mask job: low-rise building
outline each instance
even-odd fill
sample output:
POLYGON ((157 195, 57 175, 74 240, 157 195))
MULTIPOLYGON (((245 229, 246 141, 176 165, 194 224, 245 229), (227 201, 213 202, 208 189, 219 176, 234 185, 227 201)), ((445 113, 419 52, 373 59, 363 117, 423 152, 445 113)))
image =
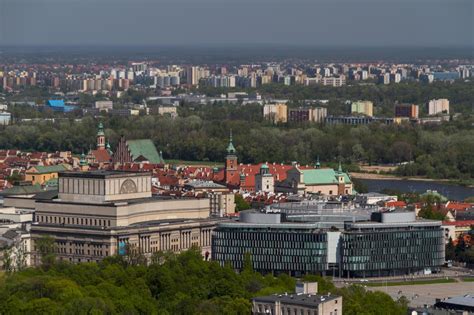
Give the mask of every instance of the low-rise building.
POLYGON ((58 164, 60 165, 42 166, 34 166, 28 169, 25 173, 25 181, 30 182, 34 185, 38 184, 42 185, 49 180, 57 178, 59 172, 69 170, 70 166, 66 164, 58 164))
POLYGON ((294 293, 275 294, 267 296, 256 297, 252 299, 252 315, 263 315, 267 314, 280 315, 301 314, 316 315, 342 315, 342 297, 331 293, 325 294, 318 294, 317 283, 299 282, 296 285, 296 292, 294 293))
POLYGON ((311 194, 332 195, 352 195, 353 185, 347 173, 342 171, 341 166, 337 171, 330 168, 301 168, 296 165, 287 172, 287 176, 284 181, 277 183, 276 190, 278 192, 283 192, 301 195, 311 194))

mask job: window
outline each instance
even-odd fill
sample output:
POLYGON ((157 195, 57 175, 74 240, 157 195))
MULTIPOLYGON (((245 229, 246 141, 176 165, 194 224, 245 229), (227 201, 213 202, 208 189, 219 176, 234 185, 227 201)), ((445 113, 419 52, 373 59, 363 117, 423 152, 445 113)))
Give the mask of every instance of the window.
POLYGON ((329 195, 332 195, 333 193, 333 191, 331 189, 329 192, 329 195))

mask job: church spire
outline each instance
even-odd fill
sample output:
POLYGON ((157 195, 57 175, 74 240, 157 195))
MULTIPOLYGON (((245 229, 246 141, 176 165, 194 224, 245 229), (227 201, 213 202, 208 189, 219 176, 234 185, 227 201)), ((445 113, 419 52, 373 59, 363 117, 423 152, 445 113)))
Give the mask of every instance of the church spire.
POLYGON ((341 173, 342 173, 342 168, 341 161, 339 161, 338 172, 341 173))
POLYGON ((227 150, 228 154, 235 154, 236 152, 236 150, 233 144, 232 129, 230 130, 229 143, 227 147, 227 150))
POLYGON ((315 165, 318 170, 321 166, 319 156, 318 154, 317 158, 316 165, 315 165))
POLYGON ((105 137, 104 128, 102 123, 101 121, 98 125, 97 140, 97 148, 98 150, 102 150, 105 149, 105 137))

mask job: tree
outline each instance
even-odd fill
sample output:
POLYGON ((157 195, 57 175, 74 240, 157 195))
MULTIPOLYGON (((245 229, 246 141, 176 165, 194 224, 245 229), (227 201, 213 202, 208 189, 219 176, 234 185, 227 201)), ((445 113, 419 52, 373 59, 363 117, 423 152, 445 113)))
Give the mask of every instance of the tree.
POLYGON ((36 241, 36 246, 39 254, 41 258, 41 263, 43 268, 47 270, 53 266, 56 260, 57 247, 55 241, 55 240, 52 236, 46 235, 47 236, 43 236, 37 240, 36 241))
POLYGON ((243 195, 237 194, 235 196, 236 212, 243 211, 241 210, 246 210, 251 208, 250 204, 241 196, 243 195))
POLYGON ((147 260, 145 256, 143 254, 138 246, 134 244, 127 243, 126 246, 126 256, 125 256, 127 264, 134 266, 141 265, 145 265, 147 264, 147 260))
POLYGON ((456 260, 455 245, 454 247, 453 241, 450 236, 447 245, 446 243, 445 254, 445 259, 448 260, 456 260))
POLYGON ((3 264, 3 269, 8 273, 9 273, 13 272, 14 268, 13 258, 12 256, 13 252, 13 248, 9 247, 11 248, 4 249, 3 254, 2 262, 3 264))

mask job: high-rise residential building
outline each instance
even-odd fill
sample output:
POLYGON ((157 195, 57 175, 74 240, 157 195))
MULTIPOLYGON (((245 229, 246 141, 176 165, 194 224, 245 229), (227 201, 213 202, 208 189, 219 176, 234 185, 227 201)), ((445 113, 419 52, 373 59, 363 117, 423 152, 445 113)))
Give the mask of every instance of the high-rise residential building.
POLYGON ((362 72, 361 70, 361 80, 367 80, 368 78, 369 73, 368 72, 367 70, 363 70, 362 72))
POLYGON ((411 104, 396 104, 395 107, 395 117, 403 117, 413 119, 417 119, 419 116, 419 108, 417 105, 411 104))
POLYGON ((356 101, 358 102, 353 102, 351 105, 351 113, 354 114, 361 114, 372 117, 373 115, 373 103, 370 101, 356 101))
POLYGON ((287 105, 285 104, 280 103, 278 104, 268 104, 264 105, 263 110, 263 114, 264 118, 270 120, 275 123, 286 123, 287 121, 287 105))
POLYGON ((390 84, 390 73, 386 73, 379 75, 379 83, 384 84, 390 84))
POLYGON ((327 116, 327 108, 323 107, 317 107, 312 109, 312 121, 319 123, 324 122, 324 120, 327 116))
POLYGON ((395 83, 399 83, 401 80, 401 74, 399 73, 394 73, 390 75, 390 81, 395 83))
POLYGON ((198 84, 201 77, 200 74, 201 74, 200 71, 199 67, 193 66, 189 67, 188 67, 186 72, 187 76, 187 84, 192 85, 196 85, 198 84))
POLYGON ((449 114, 449 100, 447 99, 432 99, 434 100, 430 100, 427 107, 428 111, 428 115, 435 115, 443 113, 445 114, 449 114))
POLYGON ((312 113, 312 109, 308 107, 300 107, 298 108, 293 108, 288 110, 288 121, 301 123, 302 122, 312 122, 313 120, 312 113))
POLYGON ((341 86, 346 84, 346 77, 343 75, 342 75, 338 77, 323 77, 321 81, 323 85, 328 86, 340 87, 341 86))

